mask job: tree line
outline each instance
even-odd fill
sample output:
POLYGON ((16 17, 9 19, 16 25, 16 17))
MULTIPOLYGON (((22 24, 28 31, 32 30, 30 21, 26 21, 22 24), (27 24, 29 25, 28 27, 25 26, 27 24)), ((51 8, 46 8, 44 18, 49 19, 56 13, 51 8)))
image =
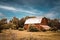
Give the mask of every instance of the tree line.
MULTIPOLYGON (((1 30, 6 29, 12 28, 13 29, 23 28, 24 26, 24 22, 25 24, 26 19, 31 18, 35 18, 35 16, 31 17, 27 16, 26 17, 19 19, 15 17, 13 17, 13 19, 8 22, 7 23, 7 18, 4 18, 0 20, 0 33, 1 31, 1 30)), ((48 18, 48 25, 51 27, 55 28, 60 29, 60 21, 59 23, 60 20, 58 19, 54 19, 52 20, 48 18)))
POLYGON ((26 16, 26 17, 19 19, 15 17, 11 18, 13 19, 8 21, 10 22, 7 22, 7 18, 4 18, 0 20, 0 33, 1 31, 1 30, 6 29, 12 28, 13 29, 23 28, 24 26, 25 20, 29 18, 34 18, 34 16, 32 17, 26 16))

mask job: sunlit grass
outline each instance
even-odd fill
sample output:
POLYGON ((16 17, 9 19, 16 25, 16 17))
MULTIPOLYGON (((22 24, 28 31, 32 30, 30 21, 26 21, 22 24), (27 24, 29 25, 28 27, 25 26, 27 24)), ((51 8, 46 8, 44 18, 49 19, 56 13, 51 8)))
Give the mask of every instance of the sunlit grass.
POLYGON ((27 32, 26 30, 24 31, 12 30, 4 30, 3 33, 0 33, 0 40, 60 40, 60 32, 54 32, 50 31, 44 32, 27 32))

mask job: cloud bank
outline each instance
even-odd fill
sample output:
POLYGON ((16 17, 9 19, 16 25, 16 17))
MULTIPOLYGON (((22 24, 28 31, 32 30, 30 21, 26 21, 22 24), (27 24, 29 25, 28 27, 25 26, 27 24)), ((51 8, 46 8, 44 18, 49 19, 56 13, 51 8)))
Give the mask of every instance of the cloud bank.
POLYGON ((44 17, 44 16, 49 18, 60 18, 59 14, 60 15, 60 0, 0 0, 0 12, 1 14, 0 15, 2 15, 2 14, 5 15, 7 18, 15 16, 19 18, 24 16, 31 16, 32 15, 32 16, 40 16, 40 17, 44 17), (7 15, 7 14, 10 14, 10 15, 7 15), (2 9, 2 10, 1 9, 2 9), (12 15, 12 16, 11 16, 12 15))

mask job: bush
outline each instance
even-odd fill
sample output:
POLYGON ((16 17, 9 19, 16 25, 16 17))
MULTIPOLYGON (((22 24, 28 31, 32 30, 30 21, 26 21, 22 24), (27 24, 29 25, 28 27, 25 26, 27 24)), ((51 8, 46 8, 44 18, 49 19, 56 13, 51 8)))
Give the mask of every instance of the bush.
POLYGON ((59 30, 55 27, 53 27, 49 30, 52 31, 56 31, 59 30))
POLYGON ((39 31, 38 28, 34 27, 35 26, 30 26, 28 30, 28 31, 33 32, 38 32, 39 31))
POLYGON ((0 26, 0 33, 2 33, 3 28, 4 27, 0 26))
POLYGON ((18 28, 19 31, 23 31, 25 29, 23 28, 18 28))
POLYGON ((41 31, 46 32, 44 31, 48 31, 43 28, 41 31))
POLYGON ((0 30, 0 33, 2 33, 2 30, 0 30))

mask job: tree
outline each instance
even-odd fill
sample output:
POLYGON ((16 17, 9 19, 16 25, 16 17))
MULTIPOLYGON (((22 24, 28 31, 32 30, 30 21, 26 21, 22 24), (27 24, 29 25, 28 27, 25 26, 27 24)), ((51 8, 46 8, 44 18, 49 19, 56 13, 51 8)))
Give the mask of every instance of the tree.
POLYGON ((4 18, 0 20, 0 25, 7 24, 7 20, 8 19, 4 18))
POLYGON ((49 26, 53 29, 59 29, 58 26, 59 28, 59 23, 58 19, 52 19, 54 20, 50 20, 48 23, 49 26))
POLYGON ((19 25, 19 19, 15 17, 13 17, 13 18, 10 22, 14 24, 15 26, 16 24, 16 29, 18 29, 19 25))
POLYGON ((16 29, 16 25, 12 23, 8 23, 8 27, 12 29, 16 29))
POLYGON ((3 25, 6 24, 7 24, 7 20, 8 19, 4 18, 0 20, 0 33, 2 29, 3 30, 4 29, 3 25))
POLYGON ((19 20, 19 27, 23 28, 24 24, 26 19, 24 18, 23 18, 19 20))

